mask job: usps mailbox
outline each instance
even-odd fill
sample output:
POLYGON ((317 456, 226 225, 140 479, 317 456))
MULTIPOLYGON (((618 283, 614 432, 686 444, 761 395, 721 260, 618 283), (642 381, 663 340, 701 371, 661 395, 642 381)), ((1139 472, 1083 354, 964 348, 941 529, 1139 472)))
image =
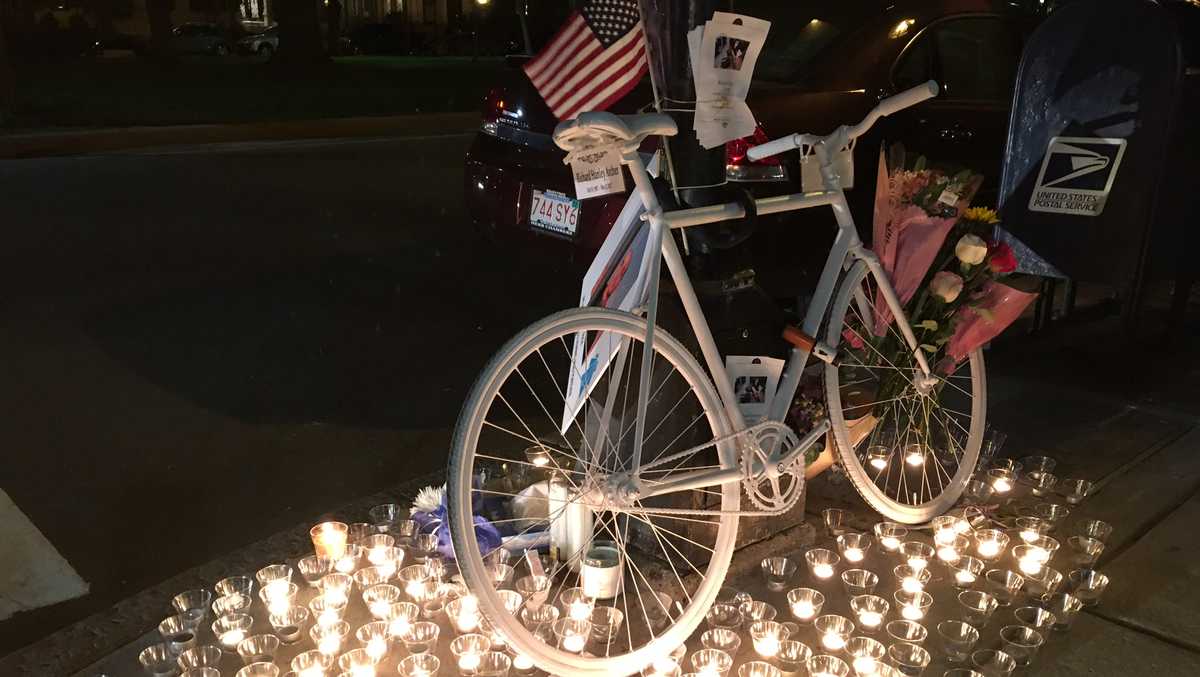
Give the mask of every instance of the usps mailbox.
POLYGON ((1046 265, 1029 264, 1033 272, 1121 286, 1133 300, 1147 271, 1152 242, 1179 235, 1177 216, 1195 208, 1195 160, 1183 157, 1196 132, 1188 128, 1181 116, 1184 69, 1177 20, 1163 5, 1142 0, 1107 0, 1103 2, 1074 2, 1055 11, 1031 36, 1018 71, 1000 191, 1001 210, 1005 228, 1040 256, 1046 265), (1180 196, 1176 172, 1185 172, 1194 185, 1180 196))

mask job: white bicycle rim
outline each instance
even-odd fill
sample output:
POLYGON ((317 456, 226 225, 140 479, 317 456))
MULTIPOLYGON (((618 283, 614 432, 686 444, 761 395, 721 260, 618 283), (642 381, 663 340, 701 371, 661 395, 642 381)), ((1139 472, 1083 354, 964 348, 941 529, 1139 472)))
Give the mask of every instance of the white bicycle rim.
MULTIPOLYGON (((740 509, 740 485, 735 482, 708 490, 720 496, 720 509, 705 520, 715 526, 714 543, 707 567, 701 576, 692 579, 696 590, 670 626, 639 648, 619 655, 592 657, 566 652, 539 639, 508 611, 493 584, 472 526, 472 485, 478 445, 487 414, 501 389, 522 363, 552 341, 584 331, 604 331, 639 341, 633 353, 640 354, 646 330, 646 320, 629 314, 604 309, 580 308, 560 312, 531 325, 507 343, 482 371, 463 406, 455 431, 448 473, 448 503, 451 535, 460 570, 471 592, 478 597, 480 609, 516 650, 532 659, 537 666, 553 675, 605 676, 634 674, 686 642, 716 598, 728 568, 736 536, 738 517, 735 513, 740 509)), ((666 359, 694 391, 710 428, 718 439, 729 435, 729 423, 714 388, 700 365, 678 341, 658 327, 653 338, 657 359, 666 359)), ((722 467, 735 467, 738 461, 734 443, 727 441, 715 444, 722 467)), ((629 581, 634 575, 627 571, 624 599, 630 605, 629 581)))
MULTIPOLYGON (((845 381, 842 377, 856 369, 863 380, 894 370, 916 373, 917 365, 912 355, 904 355, 908 361, 893 365, 894 356, 885 356, 872 349, 868 340, 860 350, 852 346, 844 331, 856 338, 864 318, 874 315, 876 285, 868 267, 860 261, 846 273, 830 311, 826 340, 828 345, 840 348, 838 364, 825 365, 826 399, 837 456, 854 487, 871 507, 890 520, 908 524, 921 524, 949 510, 959 498, 977 465, 985 427, 986 407, 986 381, 983 354, 978 348, 969 354, 931 395, 921 395, 912 387, 881 404, 894 420, 915 416, 932 438, 919 465, 909 464, 901 451, 912 430, 888 430, 887 415, 857 448, 851 445, 846 413, 858 414, 852 403, 843 403, 843 392, 855 387, 859 380, 845 381), (868 459, 866 450, 874 444, 883 443, 891 451, 885 463, 881 458, 868 459), (846 324, 848 310, 851 322, 846 324)), ((900 337, 893 321, 886 331, 900 337)), ((876 404, 872 411, 881 411, 876 404)))

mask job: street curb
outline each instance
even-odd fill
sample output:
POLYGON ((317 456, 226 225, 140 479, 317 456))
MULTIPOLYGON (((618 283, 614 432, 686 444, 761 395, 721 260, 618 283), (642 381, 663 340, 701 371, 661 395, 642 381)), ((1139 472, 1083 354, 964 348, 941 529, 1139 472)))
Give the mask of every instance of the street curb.
POLYGON ((410 503, 421 488, 444 481, 445 472, 440 470, 401 483, 391 488, 356 500, 330 511, 315 515, 297 525, 217 559, 190 569, 16 651, 0 659, 0 675, 16 677, 44 677, 51 675, 91 674, 89 668, 154 629, 159 621, 170 612, 170 599, 180 591, 201 587, 210 588, 215 581, 230 575, 249 574, 266 565, 288 558, 298 558, 311 550, 309 525, 324 518, 333 518, 351 522, 362 521, 370 507, 385 503, 410 503))
POLYGON ((479 127, 479 114, 475 112, 457 112, 371 117, 359 117, 236 124, 217 124, 141 127, 37 133, 0 136, 0 159, 21 159, 90 154, 162 146, 332 138, 401 137, 472 132, 479 127))

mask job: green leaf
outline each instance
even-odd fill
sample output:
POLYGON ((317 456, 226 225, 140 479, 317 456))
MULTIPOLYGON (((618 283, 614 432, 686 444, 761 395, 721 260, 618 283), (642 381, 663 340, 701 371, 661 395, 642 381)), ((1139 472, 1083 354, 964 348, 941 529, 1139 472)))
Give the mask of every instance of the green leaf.
POLYGON ((925 352, 934 353, 939 349, 935 346, 930 344, 921 344, 920 347, 921 349, 927 351, 925 352))
POLYGON ((913 171, 919 172, 925 170, 927 164, 927 160, 925 156, 921 154, 917 159, 914 164, 913 171))
POLYGON ((941 346, 945 344, 949 341, 951 337, 947 336, 939 338, 935 341, 935 345, 941 346))
POLYGON ((937 330, 939 326, 935 320, 929 319, 921 322, 917 325, 918 327, 933 331, 937 330))

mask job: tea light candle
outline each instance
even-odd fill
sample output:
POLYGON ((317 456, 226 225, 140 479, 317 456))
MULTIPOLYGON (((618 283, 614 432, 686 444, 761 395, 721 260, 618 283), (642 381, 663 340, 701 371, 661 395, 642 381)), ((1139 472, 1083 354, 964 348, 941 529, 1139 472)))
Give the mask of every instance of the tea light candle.
POLYGON ((976 533, 977 544, 976 548, 980 557, 990 560, 995 558, 1001 554, 1005 548, 1008 542, 1008 537, 1001 531, 994 529, 985 529, 976 533))
POLYGON ((230 650, 235 649, 238 644, 247 636, 244 630, 235 628, 222 633, 219 637, 219 641, 223 647, 230 650))
POLYGON ((908 604, 901 607, 901 616, 907 620, 919 620, 924 617, 924 613, 916 604, 908 604))
POLYGON ((999 468, 995 468, 988 471, 988 477, 995 493, 1000 494, 1004 494, 1012 490, 1013 482, 1013 476, 1010 470, 999 468))
POLYGON ((858 624, 867 629, 874 629, 880 626, 883 620, 883 615, 878 612, 872 611, 863 611, 858 616, 858 624))
POLYGON ((779 653, 781 642, 787 639, 788 633, 781 624, 773 621, 757 621, 750 625, 750 633, 755 651, 763 658, 771 658, 779 653))
POLYGON ((874 525, 873 530, 881 547, 889 551, 894 551, 898 550, 902 543, 908 532, 907 528, 902 525, 892 522, 880 522, 874 525))
POLYGON ((341 522, 323 522, 311 528, 310 533, 316 555, 323 558, 336 559, 342 558, 345 553, 348 537, 348 525, 341 522))
POLYGON ((376 660, 382 659, 388 651, 388 643, 386 639, 382 637, 373 637, 366 642, 365 650, 369 656, 376 660))
POLYGON ((789 607, 794 618, 805 624, 812 620, 820 612, 824 602, 824 595, 819 591, 809 588, 797 588, 790 591, 787 596, 789 607))
POLYGON ((826 615, 818 618, 814 623, 814 627, 820 639, 822 645, 831 652, 841 651, 845 646, 854 630, 854 625, 846 618, 836 615, 826 615))
POLYGON ((856 674, 862 676, 875 675, 878 671, 878 662, 873 658, 869 656, 858 656, 853 659, 852 666, 856 674))
POLYGON ((521 653, 516 653, 512 659, 512 668, 522 673, 530 671, 534 668, 534 664, 531 658, 526 655, 521 653))
POLYGON ((921 620, 932 605, 933 597, 924 591, 913 592, 899 591, 894 594, 894 598, 899 608, 901 616, 906 620, 915 621, 921 620))
POLYGON ((478 667, 481 661, 481 656, 477 653, 465 653, 458 658, 458 666, 461 672, 465 674, 469 674, 475 671, 478 667))
POLYGON ((802 620, 807 620, 812 618, 815 614, 816 609, 811 601, 807 600, 801 600, 792 605, 792 612, 795 617, 802 620))
POLYGON ((843 636, 835 632, 826 632, 822 637, 822 645, 832 651, 839 651, 844 648, 846 641, 843 636))
POLYGON ((960 569, 955 572, 956 582, 962 585, 969 585, 975 582, 977 578, 977 576, 966 569, 960 569))

